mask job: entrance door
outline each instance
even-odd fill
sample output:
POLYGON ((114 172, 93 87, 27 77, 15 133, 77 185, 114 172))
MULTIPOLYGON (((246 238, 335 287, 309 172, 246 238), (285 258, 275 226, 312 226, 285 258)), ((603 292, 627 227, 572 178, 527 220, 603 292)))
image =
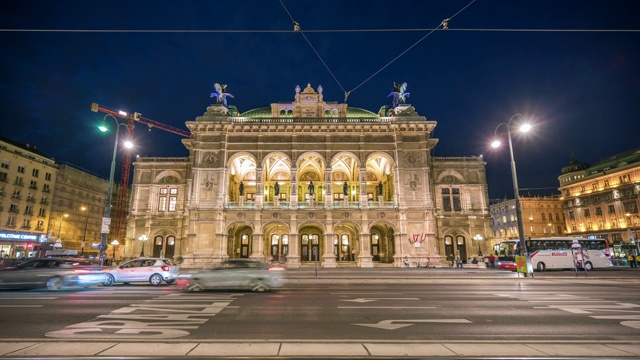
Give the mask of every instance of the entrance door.
POLYGON ((242 258, 248 258, 249 256, 249 238, 247 234, 243 234, 241 237, 241 242, 240 251, 241 249, 240 256, 242 258))
POLYGON ((453 238, 450 236, 446 236, 444 240, 445 246, 445 255, 447 260, 450 261, 455 258, 453 243, 453 238))
POLYGON ((315 261, 319 260, 319 240, 318 235, 310 235, 311 239, 312 253, 311 261, 315 261))
POLYGON ((336 260, 336 261, 340 261, 340 259, 341 255, 339 250, 338 239, 334 239, 333 244, 333 252, 335 256, 336 260))
POLYGON ((173 258, 175 249, 175 237, 173 236, 168 236, 167 239, 165 248, 165 252, 164 256, 167 258, 173 258))
POLYGON ((164 245, 164 238, 159 235, 154 238, 153 257, 162 257, 163 243, 164 245))
POLYGON ((278 234, 273 234, 271 237, 271 251, 270 255, 271 255, 273 261, 277 261, 279 260, 280 250, 280 238, 278 234))
POLYGON ((380 261, 379 250, 380 243, 379 236, 378 234, 373 234, 371 238, 371 252, 373 259, 371 260, 376 261, 380 261))
POLYGON ((465 238, 462 236, 457 236, 456 240, 457 246, 457 251, 459 255, 461 260, 465 261, 467 258, 467 252, 465 242, 465 238))
POLYGON ((310 261, 310 256, 309 237, 307 234, 303 234, 301 238, 301 261, 310 261))
POLYGON ((349 236, 346 234, 342 234, 341 237, 341 250, 340 248, 341 254, 341 260, 343 261, 347 261, 351 260, 351 251, 349 243, 349 236))

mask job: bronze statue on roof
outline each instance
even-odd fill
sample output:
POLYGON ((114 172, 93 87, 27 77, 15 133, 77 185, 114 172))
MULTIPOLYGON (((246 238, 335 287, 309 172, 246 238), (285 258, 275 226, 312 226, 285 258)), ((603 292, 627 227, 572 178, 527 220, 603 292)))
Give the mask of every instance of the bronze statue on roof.
POLYGON ((227 102, 226 98, 229 97, 234 98, 234 96, 228 93, 226 93, 226 89, 227 85, 221 85, 217 83, 214 84, 215 92, 211 93, 211 97, 215 97, 216 98, 216 102, 217 104, 221 104, 226 107, 227 107, 227 102))
POLYGON ((397 107, 400 104, 405 104, 407 96, 408 98, 410 94, 411 93, 406 92, 407 87, 407 83, 405 82, 401 84, 397 84, 394 82, 393 90, 392 91, 388 96, 389 97, 393 96, 392 103, 393 108, 397 107))

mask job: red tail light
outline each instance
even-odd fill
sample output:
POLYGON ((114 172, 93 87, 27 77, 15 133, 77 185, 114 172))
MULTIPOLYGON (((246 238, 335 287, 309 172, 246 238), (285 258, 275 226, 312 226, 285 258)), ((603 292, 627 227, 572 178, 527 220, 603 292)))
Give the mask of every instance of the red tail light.
POLYGON ((101 270, 96 270, 84 268, 78 268, 74 269, 74 271, 75 273, 84 274, 90 273, 101 272, 101 270))
POLYGON ((164 271, 169 271, 170 269, 170 267, 165 265, 166 266, 163 266, 160 268, 164 271))

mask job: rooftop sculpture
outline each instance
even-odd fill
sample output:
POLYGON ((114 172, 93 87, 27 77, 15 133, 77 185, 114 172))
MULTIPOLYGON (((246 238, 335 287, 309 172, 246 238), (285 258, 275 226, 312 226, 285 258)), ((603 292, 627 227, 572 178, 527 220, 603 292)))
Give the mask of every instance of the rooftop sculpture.
POLYGON ((234 96, 228 93, 226 93, 226 89, 227 85, 221 85, 217 83, 214 84, 215 92, 211 93, 211 97, 215 97, 216 99, 216 103, 219 104, 223 104, 223 106, 227 107, 227 102, 226 97, 229 97, 234 98, 234 96))
POLYGON ((400 104, 405 104, 406 98, 409 97, 410 93, 406 92, 407 87, 407 83, 405 82, 401 84, 402 85, 394 83, 393 89, 392 92, 387 96, 389 97, 393 96, 392 103, 393 108, 397 107, 400 104))

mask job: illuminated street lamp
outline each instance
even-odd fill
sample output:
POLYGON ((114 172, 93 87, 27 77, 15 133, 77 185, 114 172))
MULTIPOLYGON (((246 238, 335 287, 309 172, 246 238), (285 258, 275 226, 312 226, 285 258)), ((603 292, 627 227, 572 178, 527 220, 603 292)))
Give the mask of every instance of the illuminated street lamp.
POLYGON ((119 245, 119 241, 116 239, 114 239, 111 243, 111 244, 113 247, 113 254, 112 256, 115 260, 116 256, 116 252, 117 248, 119 245))
POLYGON ((476 234, 473 238, 474 241, 477 241, 478 245, 478 256, 483 256, 480 245, 480 243, 483 239, 484 240, 483 236, 480 234, 476 234))
MULTIPOLYGON (((496 139, 490 144, 494 148, 498 148, 501 144, 497 135, 498 129, 503 125, 507 127, 508 143, 510 152, 511 168, 514 192, 519 241, 521 251, 521 255, 524 253, 526 264, 526 271, 525 276, 531 273, 533 277, 533 271, 530 258, 528 254, 526 243, 524 237, 524 229, 521 209, 520 204, 520 199, 518 187, 515 161, 514 159, 511 135, 511 124, 514 119, 520 117, 523 121, 525 117, 521 114, 516 114, 511 117, 507 123, 500 123, 496 128, 494 132, 494 138, 496 139)), ((525 133, 531 129, 531 125, 525 122, 520 124, 519 131, 525 133)))
POLYGON ((140 257, 144 257, 144 247, 145 243, 148 239, 148 237, 144 234, 140 236, 139 239, 142 243, 141 254, 140 252, 140 257))
POLYGON ((81 256, 85 255, 84 254, 84 249, 86 245, 86 238, 87 228, 88 222, 89 210, 86 206, 82 206, 81 209, 82 211, 86 211, 85 221, 84 232, 81 245, 81 256))
POLYGON ((60 219, 58 235, 58 240, 62 239, 61 238, 61 231, 62 225, 64 218, 68 217, 70 215, 65 213, 61 216, 61 218, 60 219))
MULTIPOLYGON (((101 265, 103 265, 107 243, 107 237, 109 232, 111 219, 110 218, 111 199, 112 195, 116 158, 118 144, 119 130, 120 126, 124 126, 128 131, 129 129, 126 124, 118 122, 117 118, 110 114, 106 114, 103 120, 104 123, 109 116, 114 120, 116 124, 115 139, 109 179, 107 196, 104 214, 101 229, 100 258, 101 265)), ((126 148, 130 148, 134 145, 129 141, 125 141, 124 145, 126 148)), ((99 126, 99 131, 105 132, 109 129, 104 125, 99 126)))

